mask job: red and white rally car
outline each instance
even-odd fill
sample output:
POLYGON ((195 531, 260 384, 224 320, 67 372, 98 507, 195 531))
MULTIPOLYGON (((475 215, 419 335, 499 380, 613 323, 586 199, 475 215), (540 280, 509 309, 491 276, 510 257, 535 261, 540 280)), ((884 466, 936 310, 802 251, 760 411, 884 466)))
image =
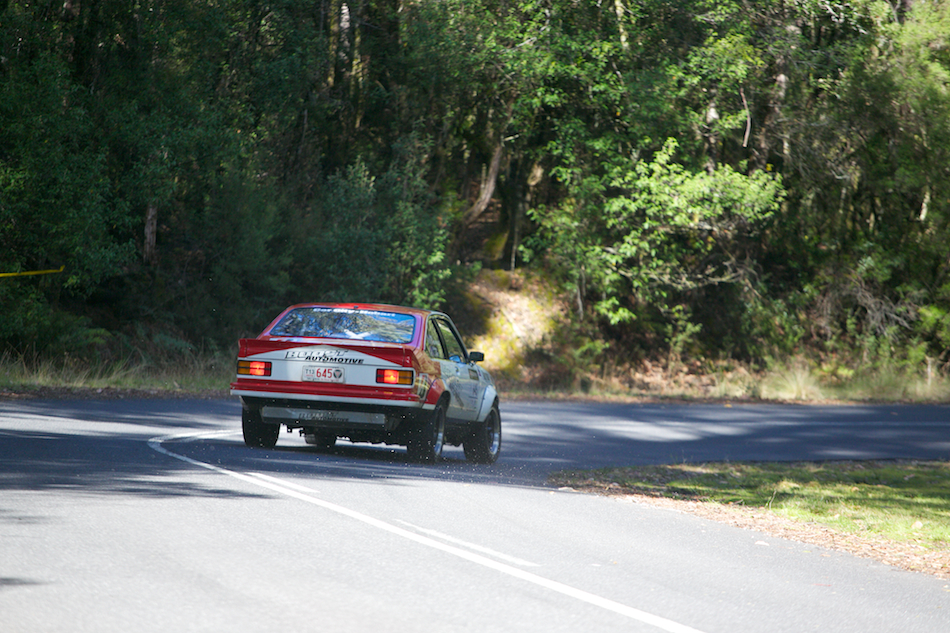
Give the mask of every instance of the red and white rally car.
POLYGON ((289 430, 299 429, 308 443, 324 448, 331 448, 340 436, 352 441, 406 445, 411 458, 425 463, 440 460, 444 444, 462 445, 467 459, 477 463, 494 463, 501 449, 501 424, 497 392, 489 373, 475 363, 484 359, 482 352, 468 352, 449 316, 440 312, 378 304, 299 304, 286 309, 255 339, 240 339, 236 379, 231 385, 231 394, 241 397, 244 441, 248 446, 270 448, 276 444, 282 424, 289 430))

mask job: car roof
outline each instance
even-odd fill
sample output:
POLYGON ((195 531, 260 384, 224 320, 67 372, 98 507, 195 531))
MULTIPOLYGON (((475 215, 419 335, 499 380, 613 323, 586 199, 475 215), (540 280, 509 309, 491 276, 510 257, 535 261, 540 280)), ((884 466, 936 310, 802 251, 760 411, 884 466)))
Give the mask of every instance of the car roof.
POLYGON ((293 305, 285 309, 284 312, 299 308, 314 307, 319 307, 335 309, 345 309, 375 311, 385 311, 420 316, 425 316, 431 314, 444 314, 438 311, 390 304, 350 302, 346 303, 330 303, 314 302, 312 303, 302 303, 293 305))

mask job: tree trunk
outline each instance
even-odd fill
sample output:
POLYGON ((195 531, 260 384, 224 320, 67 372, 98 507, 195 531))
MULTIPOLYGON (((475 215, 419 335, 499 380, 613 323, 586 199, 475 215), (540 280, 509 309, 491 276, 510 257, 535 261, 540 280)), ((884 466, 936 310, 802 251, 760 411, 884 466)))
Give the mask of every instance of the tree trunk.
POLYGON ((144 232, 144 241, 143 258, 145 263, 150 265, 155 263, 156 253, 155 254, 156 246, 157 220, 158 209, 156 203, 150 203, 147 208, 144 232))
POLYGON ((622 0, 615 0, 615 10, 617 18, 618 30, 619 30, 621 47, 624 52, 629 51, 628 35, 623 21, 626 10, 622 0))
POLYGON ((487 175, 483 180, 481 184, 479 196, 473 205, 463 214, 462 221, 463 229, 468 227, 476 221, 488 207, 494 192, 500 168, 501 160, 503 153, 503 140, 499 139, 493 154, 487 175))

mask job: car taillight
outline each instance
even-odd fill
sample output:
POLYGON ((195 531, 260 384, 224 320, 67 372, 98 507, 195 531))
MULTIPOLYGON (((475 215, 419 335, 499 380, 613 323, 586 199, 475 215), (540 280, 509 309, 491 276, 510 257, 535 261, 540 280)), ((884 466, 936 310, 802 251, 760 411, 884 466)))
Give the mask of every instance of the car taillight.
POLYGON ((238 360, 237 375, 266 376, 271 376, 271 362, 267 361, 256 361, 238 360))
POLYGON ((376 376, 377 383, 400 385, 413 385, 413 370, 382 369, 378 369, 376 376))

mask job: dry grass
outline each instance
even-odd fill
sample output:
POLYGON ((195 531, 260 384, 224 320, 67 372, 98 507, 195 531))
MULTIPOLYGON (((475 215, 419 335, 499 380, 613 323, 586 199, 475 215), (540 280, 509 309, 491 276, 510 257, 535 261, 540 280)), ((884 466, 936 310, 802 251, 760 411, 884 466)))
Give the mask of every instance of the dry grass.
MULTIPOLYGON (((560 398, 720 400, 802 402, 950 402, 950 379, 928 364, 915 369, 901 366, 861 370, 844 366, 842 360, 825 367, 798 357, 777 362, 765 369, 729 360, 690 359, 678 361, 618 358, 604 342, 585 338, 569 325, 570 306, 540 279, 516 271, 482 270, 453 303, 451 311, 470 348, 485 353, 484 367, 492 373, 506 397, 553 397, 560 398)), ((175 340, 167 349, 180 351, 177 357, 171 352, 163 362, 123 362, 88 367, 69 359, 0 358, 0 386, 62 387, 200 391, 226 388, 232 376, 234 357, 197 353, 185 344, 175 340)))
POLYGON ((7 355, 0 358, 0 389, 11 391, 65 390, 86 391, 127 390, 151 393, 166 392, 194 393, 226 390, 234 371, 234 359, 215 355, 190 355, 161 364, 136 363, 127 361, 98 365, 80 362, 66 357, 57 359, 24 358, 7 355))

